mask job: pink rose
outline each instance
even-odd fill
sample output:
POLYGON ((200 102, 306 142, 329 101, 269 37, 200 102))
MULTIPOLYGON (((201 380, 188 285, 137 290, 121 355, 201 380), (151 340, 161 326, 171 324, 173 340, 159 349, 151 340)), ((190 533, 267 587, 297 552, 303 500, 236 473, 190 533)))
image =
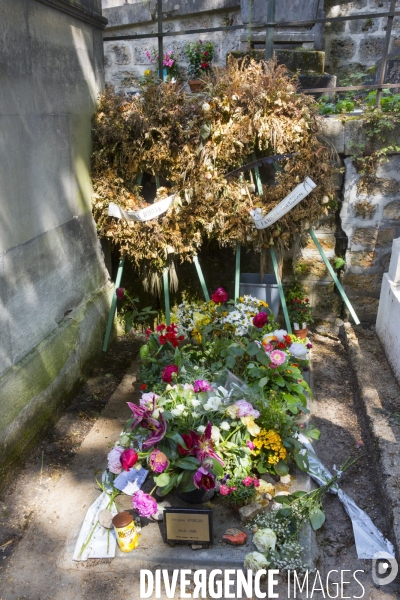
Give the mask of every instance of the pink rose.
POLYGON ((226 496, 230 494, 231 492, 231 488, 224 484, 223 483, 220 487, 219 491, 221 495, 226 496))
POLYGON ((158 512, 157 502, 153 497, 148 494, 145 494, 142 490, 138 490, 133 496, 132 501, 132 505, 133 509, 137 511, 140 516, 147 518, 149 518, 154 515, 158 512))
POLYGON ((178 373, 178 367, 175 365, 167 365, 164 369, 161 377, 164 382, 168 383, 172 383, 172 379, 173 373, 178 373))
POLYGON ((133 449, 129 448, 128 448, 121 454, 121 458, 120 458, 122 466, 123 467, 125 471, 129 471, 129 469, 135 465, 138 459, 138 454, 133 449))
POLYGON ((216 303, 223 303, 227 301, 228 299, 228 295, 226 291, 221 287, 220 287, 212 294, 211 299, 216 303))
POLYGON ((253 325, 258 328, 260 329, 266 324, 268 320, 268 315, 264 312, 260 312, 254 316, 253 319, 253 325))

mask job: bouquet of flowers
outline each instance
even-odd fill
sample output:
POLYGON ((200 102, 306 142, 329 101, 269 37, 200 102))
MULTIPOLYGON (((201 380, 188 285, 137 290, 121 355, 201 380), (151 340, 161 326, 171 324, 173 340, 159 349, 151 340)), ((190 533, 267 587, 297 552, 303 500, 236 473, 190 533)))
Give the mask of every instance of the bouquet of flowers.
POLYGON ((204 41, 200 40, 196 42, 190 42, 187 44, 185 52, 189 63, 188 69, 188 73, 191 79, 199 79, 204 73, 208 73, 211 69, 212 61, 214 57, 215 47, 214 43, 210 41, 204 41))

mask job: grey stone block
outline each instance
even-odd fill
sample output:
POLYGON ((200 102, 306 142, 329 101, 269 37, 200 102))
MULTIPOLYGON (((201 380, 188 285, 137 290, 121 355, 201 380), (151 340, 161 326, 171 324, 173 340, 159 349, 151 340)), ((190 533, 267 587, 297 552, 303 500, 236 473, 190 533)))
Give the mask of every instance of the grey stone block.
MULTIPOLYGON (((276 22, 307 20, 315 18, 320 0, 280 0, 276 5, 276 22)), ((252 4, 251 19, 250 18, 250 0, 240 0, 241 7, 242 23, 249 23, 250 19, 254 23, 265 23, 267 19, 267 2, 264 0, 253 0, 252 4)))
POLYGON ((385 41, 383 36, 370 36, 365 38, 361 39, 360 43, 359 52, 359 56, 360 60, 366 63, 370 63, 377 60, 381 58, 383 51, 385 41))
POLYGON ((344 125, 340 119, 336 118, 327 118, 321 117, 318 119, 319 131, 322 137, 326 139, 333 144, 336 150, 339 154, 343 154, 345 147, 345 132, 344 125))

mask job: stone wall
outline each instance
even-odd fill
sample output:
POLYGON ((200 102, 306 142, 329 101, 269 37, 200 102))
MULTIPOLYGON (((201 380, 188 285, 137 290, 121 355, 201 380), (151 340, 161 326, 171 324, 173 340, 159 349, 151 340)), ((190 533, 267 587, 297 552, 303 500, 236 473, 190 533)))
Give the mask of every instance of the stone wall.
POLYGON ((0 135, 2 154, 0 165, 0 340, 0 471, 20 455, 52 420, 56 411, 67 399, 80 377, 84 365, 100 349, 103 326, 108 310, 109 282, 91 213, 90 155, 91 151, 91 118, 97 96, 104 83, 102 30, 101 0, 57 1, 57 10, 37 0, 4 0, 0 5, 0 19, 7 42, 2 49, 2 83, 0 87, 0 135))
MULTIPOLYGON (((330 23, 325 24, 324 41, 324 48, 326 52, 326 67, 328 72, 336 74, 339 78, 348 77, 357 72, 365 72, 366 68, 373 67, 380 59, 382 55, 387 19, 386 17, 378 18, 369 17, 364 19, 330 23)), ((340 0, 325 0, 325 11, 327 17, 334 17, 369 13, 384 12, 389 10, 390 0, 356 0, 352 2, 340 0)), ((395 16, 391 44, 389 52, 400 50, 400 18, 395 16)), ((396 4, 397 10, 400 5, 400 0, 396 4)))

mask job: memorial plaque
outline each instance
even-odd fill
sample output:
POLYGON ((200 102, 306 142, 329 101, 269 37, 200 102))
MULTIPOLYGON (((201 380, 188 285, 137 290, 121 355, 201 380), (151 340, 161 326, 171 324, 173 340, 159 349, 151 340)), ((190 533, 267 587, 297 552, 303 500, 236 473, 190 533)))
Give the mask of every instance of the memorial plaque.
POLYGON ((164 516, 166 539, 169 544, 200 544, 206 546, 212 545, 213 541, 212 534, 212 511, 208 509, 165 508, 164 516))

